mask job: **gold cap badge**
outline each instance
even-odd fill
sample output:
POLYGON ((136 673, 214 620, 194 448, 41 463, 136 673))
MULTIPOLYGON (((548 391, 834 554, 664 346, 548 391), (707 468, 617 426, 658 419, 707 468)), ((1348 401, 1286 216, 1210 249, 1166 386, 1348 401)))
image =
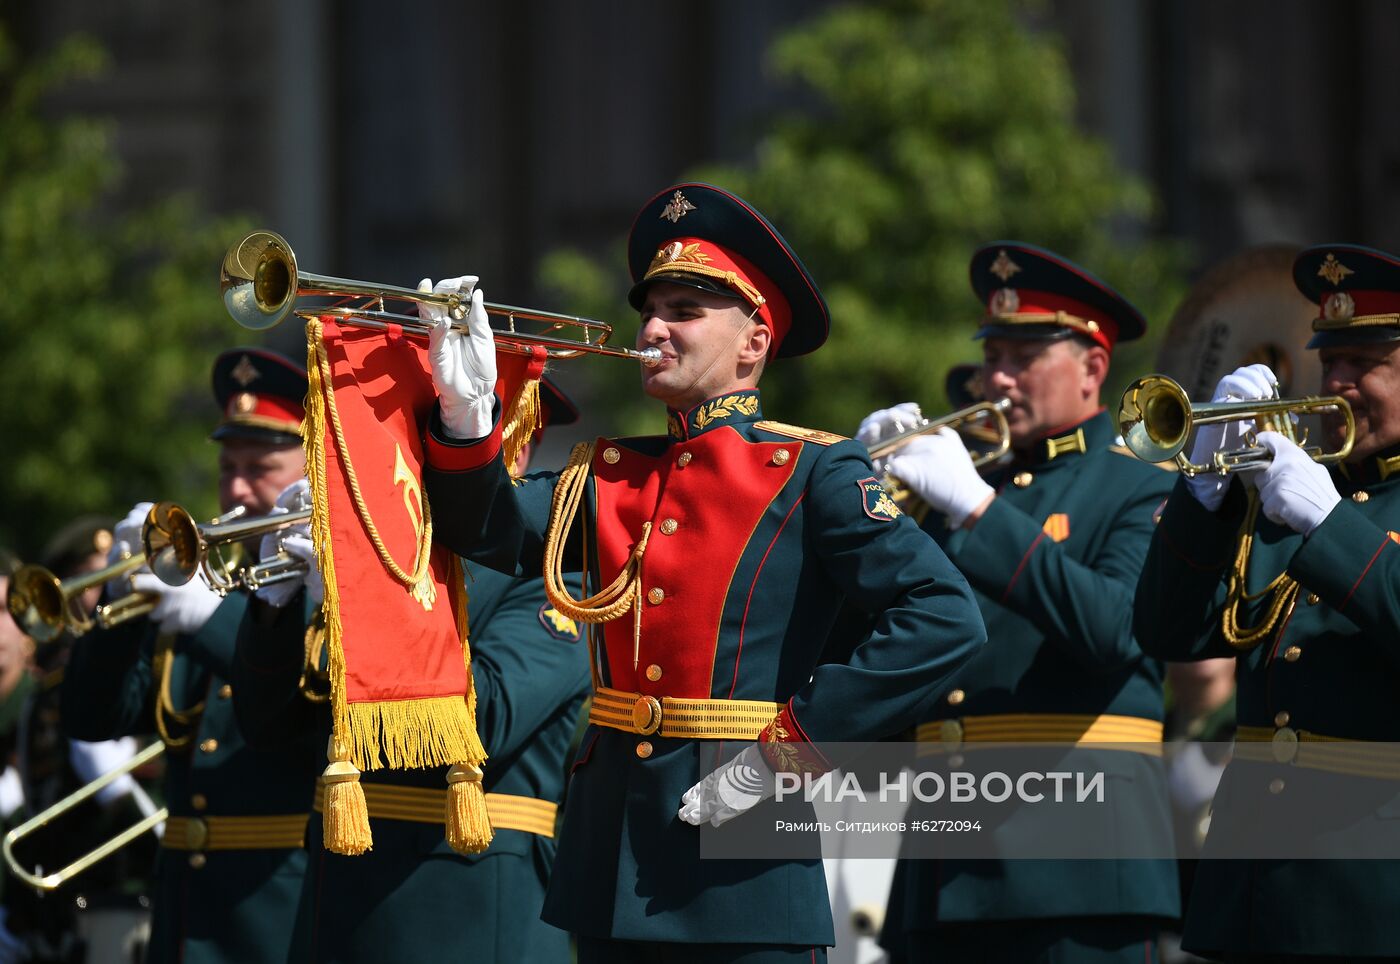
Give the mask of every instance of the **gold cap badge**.
POLYGON ((1355 273, 1340 263, 1330 251, 1318 271, 1318 275, 1336 286, 1347 276, 1355 273))
POLYGON ((691 211, 697 210, 695 206, 685 198, 681 192, 677 189, 659 216, 674 223, 691 211))
POLYGON ((247 355, 243 355, 237 365, 230 371, 230 375, 240 386, 245 388, 261 375, 247 355))
POLYGON ((1003 248, 998 253, 997 257, 991 265, 989 269, 992 274, 998 277, 1001 281, 1006 282, 1015 274, 1023 270, 1011 259, 1003 248))
POLYGON ((256 408, 257 400, 254 394, 247 392, 242 392, 234 396, 231 407, 234 413, 241 415, 245 415, 253 412, 256 408))

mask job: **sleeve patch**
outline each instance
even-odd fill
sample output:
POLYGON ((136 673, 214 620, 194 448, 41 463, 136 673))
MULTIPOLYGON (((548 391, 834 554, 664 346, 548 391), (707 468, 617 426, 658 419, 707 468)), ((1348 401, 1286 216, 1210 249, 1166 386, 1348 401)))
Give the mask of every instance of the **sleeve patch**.
POLYGON ((538 612, 538 617, 541 624, 550 635, 557 639, 577 643, 580 638, 579 628, 576 622, 560 613, 547 602, 540 605, 538 612))
POLYGON ((874 477, 868 477, 855 482, 861 493, 863 509, 868 516, 877 520, 887 522, 895 520, 903 514, 880 481, 874 477))
POLYGON ((764 420, 754 423, 754 428, 782 435, 811 442, 824 446, 847 440, 845 437, 821 430, 805 428, 784 423, 764 420))
POLYGON ((1044 521, 1043 530, 1054 542, 1063 542, 1069 537, 1070 531, 1069 517, 1067 513, 1053 513, 1044 521))

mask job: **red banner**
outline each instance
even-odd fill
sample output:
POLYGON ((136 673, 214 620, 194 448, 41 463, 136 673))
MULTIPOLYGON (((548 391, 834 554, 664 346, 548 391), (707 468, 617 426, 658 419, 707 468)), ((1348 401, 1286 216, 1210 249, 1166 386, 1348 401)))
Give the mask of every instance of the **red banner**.
MULTIPOLYGON (((486 757, 475 728, 475 701, 466 635, 466 597, 460 562, 449 550, 432 542, 431 510, 422 487, 422 438, 435 398, 425 340, 406 338, 396 325, 387 332, 340 326, 330 317, 308 323, 307 469, 314 499, 312 529, 325 590, 324 604, 333 714, 332 762, 323 778, 328 790, 327 846, 354 854, 368 848, 368 824, 359 817, 358 770, 455 765, 447 778, 460 805, 469 785, 479 794, 480 766, 486 757), (344 825, 331 832, 332 820, 344 825)), ((496 390, 509 402, 523 401, 522 381, 539 375, 543 360, 503 355, 497 361, 503 377, 496 390)), ((527 440, 534 426, 521 424, 520 436, 527 440)), ((454 836, 449 800, 448 837, 454 836)))

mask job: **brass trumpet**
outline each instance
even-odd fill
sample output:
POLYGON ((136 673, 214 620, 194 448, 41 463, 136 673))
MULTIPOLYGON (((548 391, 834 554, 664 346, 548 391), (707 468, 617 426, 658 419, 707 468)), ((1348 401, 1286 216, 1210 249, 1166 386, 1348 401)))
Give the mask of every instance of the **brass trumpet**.
MULTIPOLYGON (((435 293, 301 272, 291 247, 281 236, 269 231, 255 231, 229 247, 222 262, 220 287, 227 311, 240 325, 257 331, 273 327, 293 313, 306 318, 329 314, 356 326, 384 330, 394 323, 410 334, 427 336, 432 326, 417 316, 385 311, 384 300, 391 299, 444 308, 456 322, 463 322, 470 307, 470 292, 435 293), (295 309, 296 299, 305 295, 369 299, 368 306, 295 309)), ((552 359, 568 358, 587 353, 634 359, 653 367, 663 359, 659 348, 635 350, 606 345, 613 328, 604 323, 573 316, 491 303, 485 305, 488 314, 507 319, 505 330, 492 329, 498 348, 526 355, 541 346, 552 359), (518 321, 544 324, 543 332, 517 331, 518 321), (579 332, 581 340, 552 336, 548 333, 567 328, 579 332)), ((465 324, 453 326, 465 332, 465 324)))
POLYGON ((1003 398, 995 401, 983 401, 932 420, 923 420, 919 425, 871 445, 868 450, 872 459, 881 458, 892 454, 916 437, 935 433, 946 427, 961 432, 967 432, 993 444, 989 450, 970 452, 974 466, 980 468, 1000 460, 1010 449, 1010 435, 1005 413, 1011 406, 1010 399, 1003 398))
POLYGON ((1252 444, 1256 431, 1276 431, 1300 446, 1313 459, 1321 464, 1343 461, 1350 453, 1355 440, 1355 423, 1349 404, 1339 396, 1309 396, 1294 398, 1192 403, 1181 385, 1166 375, 1154 374, 1137 379, 1124 391, 1118 416, 1119 431, 1128 449, 1137 457, 1148 462, 1173 461, 1188 477, 1203 473, 1229 474, 1266 468, 1272 457, 1267 449, 1252 444), (1209 463, 1192 463, 1184 451, 1194 427, 1253 419, 1255 428, 1246 435, 1246 447, 1214 452, 1209 463), (1294 426, 1294 415, 1338 413, 1345 419, 1345 442, 1332 452, 1308 445, 1306 429, 1300 434, 1294 426))
MULTIPOLYGON (((233 571, 227 564, 211 564, 211 557, 220 548, 309 521, 313 510, 308 508, 277 514, 240 518, 241 508, 208 523, 200 523, 185 509, 173 502, 163 501, 155 504, 149 512, 142 534, 143 547, 151 570, 162 582, 171 585, 182 585, 201 573, 210 587, 223 595, 244 583, 242 572, 233 571)), ((295 573, 284 573, 270 581, 271 572, 264 572, 261 584, 291 577, 295 573)))
POLYGON ((65 628, 75 636, 84 634, 95 625, 107 628, 150 612, 158 601, 152 593, 133 592, 98 607, 91 617, 80 608, 81 596, 89 589, 132 573, 145 564, 145 553, 136 553, 125 557, 102 569, 61 580, 47 568, 36 564, 22 565, 11 577, 7 603, 9 611, 21 629, 37 643, 48 643, 58 638, 65 628))
POLYGON ((121 765, 100 776, 8 832, 3 839, 3 857, 10 870, 18 879, 39 892, 50 892, 127 844, 151 830, 168 818, 168 809, 160 808, 57 871, 45 875, 39 867, 33 872, 19 864, 13 849, 18 842, 80 804, 123 775, 131 772, 162 754, 166 748, 162 742, 155 742, 121 765))

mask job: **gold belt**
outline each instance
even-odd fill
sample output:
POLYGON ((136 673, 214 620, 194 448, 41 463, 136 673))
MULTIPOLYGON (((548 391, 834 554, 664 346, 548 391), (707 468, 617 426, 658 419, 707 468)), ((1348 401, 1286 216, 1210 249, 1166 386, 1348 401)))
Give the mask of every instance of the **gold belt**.
POLYGON ((698 739, 753 740, 770 724, 780 711, 781 705, 773 702, 744 700, 660 698, 598 686, 593 695, 589 716, 590 723, 641 735, 698 739))
POLYGON ((167 849, 194 851, 276 849, 303 848, 308 813, 286 815, 256 816, 169 817, 160 844, 167 849))
POLYGON ((1342 774, 1393 780, 1400 779, 1400 746, 1392 743, 1378 743, 1326 736, 1286 726, 1277 728, 1242 726, 1237 729, 1234 757, 1255 762, 1271 762, 1342 774))
POLYGON ((919 755, 943 752, 957 752, 970 743, 1061 743, 1079 746, 1101 744, 1126 744, 1122 749, 1153 756, 1162 756, 1163 724, 1158 721, 1122 715, 1038 714, 1031 713, 975 716, 929 722, 919 725, 916 731, 916 739, 921 745, 919 755))
MULTIPOLYGON (((434 824, 443 824, 447 788, 416 787, 368 783, 361 781, 370 818, 434 824)), ((558 805, 553 802, 524 796, 491 792, 484 795, 492 828, 518 830, 553 839, 558 805)), ((324 786, 317 786, 314 808, 318 813, 324 811, 324 786)))

